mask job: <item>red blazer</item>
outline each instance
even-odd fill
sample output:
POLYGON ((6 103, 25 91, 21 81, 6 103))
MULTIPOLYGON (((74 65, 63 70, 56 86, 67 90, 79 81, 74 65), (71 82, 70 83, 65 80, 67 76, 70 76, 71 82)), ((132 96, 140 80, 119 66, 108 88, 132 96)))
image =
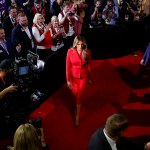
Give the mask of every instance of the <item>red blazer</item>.
POLYGON ((91 53, 89 49, 88 52, 88 64, 86 64, 84 59, 82 57, 82 51, 80 55, 78 53, 75 49, 72 48, 68 50, 66 60, 66 77, 67 81, 71 81, 72 78, 89 78, 90 80, 91 74, 90 76, 91 72, 91 53))

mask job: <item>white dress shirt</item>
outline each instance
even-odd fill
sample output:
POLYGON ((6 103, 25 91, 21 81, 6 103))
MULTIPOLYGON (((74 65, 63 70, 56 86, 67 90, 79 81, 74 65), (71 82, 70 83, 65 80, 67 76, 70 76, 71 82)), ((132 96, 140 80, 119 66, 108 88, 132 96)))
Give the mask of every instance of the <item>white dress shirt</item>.
POLYGON ((112 149, 113 150, 117 150, 116 143, 116 141, 112 140, 106 133, 105 128, 103 131, 106 138, 112 149))

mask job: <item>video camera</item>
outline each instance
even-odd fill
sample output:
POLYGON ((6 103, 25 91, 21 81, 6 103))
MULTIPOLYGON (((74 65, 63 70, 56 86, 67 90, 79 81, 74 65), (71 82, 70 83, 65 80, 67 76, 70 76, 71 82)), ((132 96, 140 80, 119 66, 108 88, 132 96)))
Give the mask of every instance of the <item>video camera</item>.
POLYGON ((15 79, 15 83, 20 89, 24 89, 25 86, 31 83, 39 78, 39 72, 43 70, 44 68, 44 61, 43 63, 40 59, 39 61, 39 56, 36 54, 30 51, 28 51, 27 58, 27 59, 20 57, 15 59, 15 61, 13 63, 13 72, 15 79))
POLYGON ((36 117, 38 118, 31 119, 29 120, 29 124, 33 125, 34 126, 36 130, 38 135, 40 136, 41 134, 41 130, 40 129, 42 126, 42 118, 40 117, 36 117))
POLYGON ((69 12, 69 16, 74 16, 74 13, 73 12, 69 12))

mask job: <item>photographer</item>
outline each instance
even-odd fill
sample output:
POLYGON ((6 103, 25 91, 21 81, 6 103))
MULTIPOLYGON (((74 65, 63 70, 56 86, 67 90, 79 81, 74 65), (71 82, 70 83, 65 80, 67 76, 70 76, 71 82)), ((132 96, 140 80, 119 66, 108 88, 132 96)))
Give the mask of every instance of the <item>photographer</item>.
POLYGON ((94 28, 96 28, 101 27, 105 25, 105 22, 102 18, 102 13, 103 9, 102 4, 100 0, 96 0, 95 3, 95 5, 90 8, 90 13, 89 11, 90 15, 90 25, 94 28))
POLYGON ((119 16, 118 7, 113 4, 115 3, 111 0, 107 0, 107 4, 104 8, 102 13, 102 17, 105 21, 106 25, 110 27, 110 26, 113 27, 111 26, 116 26, 117 24, 117 19, 119 16))
POLYGON ((63 25, 65 33, 67 34, 67 36, 64 43, 66 47, 66 49, 71 46, 74 36, 75 31, 74 28, 73 24, 75 20, 74 15, 74 13, 71 13, 70 10, 70 3, 69 1, 65 1, 63 4, 63 6, 62 11, 58 14, 58 18, 60 25, 63 25))

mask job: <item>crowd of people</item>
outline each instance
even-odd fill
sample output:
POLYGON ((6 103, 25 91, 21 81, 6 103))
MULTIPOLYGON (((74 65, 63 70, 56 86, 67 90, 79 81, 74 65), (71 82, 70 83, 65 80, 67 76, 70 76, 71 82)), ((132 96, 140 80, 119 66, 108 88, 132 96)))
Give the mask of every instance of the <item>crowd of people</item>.
POLYGON ((114 0, 106 0, 108 1, 100 0, 91 1, 79 0, 64 1, 62 0, 51 1, 45 0, 36 0, 32 1, 20 0, 13 1, 5 0, 0 3, 0 21, 1 25, 0 32, 0 48, 3 50, 0 54, 1 59, 10 57, 14 59, 14 57, 26 57, 28 50, 30 50, 38 54, 41 60, 61 48, 65 45, 70 41, 68 48, 72 45, 73 40, 75 36, 83 34, 87 30, 85 29, 94 28, 120 26, 124 26, 135 21, 141 22, 148 14, 143 10, 146 4, 146 0, 122 0, 118 1, 114 0))

